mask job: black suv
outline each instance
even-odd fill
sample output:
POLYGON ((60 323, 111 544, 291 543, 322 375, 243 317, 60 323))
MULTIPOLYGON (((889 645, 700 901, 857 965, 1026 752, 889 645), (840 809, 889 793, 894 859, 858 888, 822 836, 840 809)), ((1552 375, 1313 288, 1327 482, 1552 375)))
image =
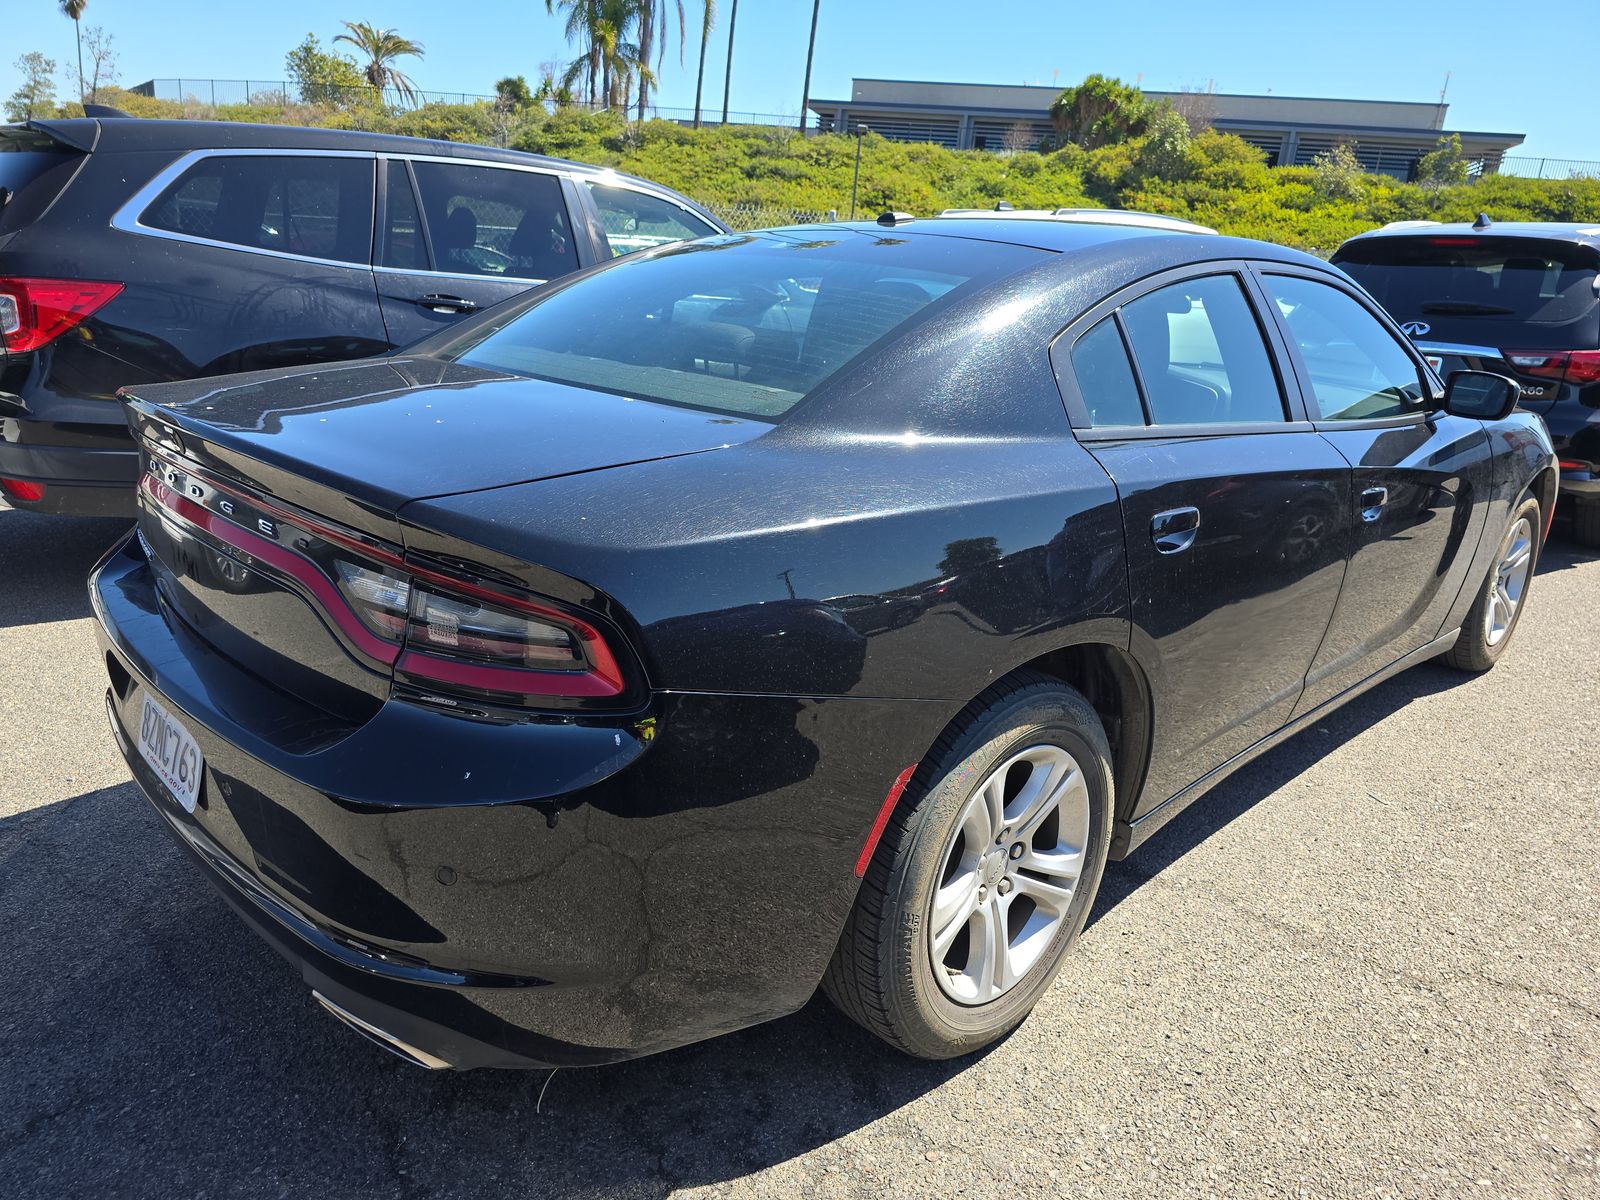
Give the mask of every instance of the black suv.
POLYGON ((1600 227, 1549 223, 1493 223, 1481 214, 1473 225, 1408 221, 1347 240, 1331 258, 1385 306, 1443 376, 1460 369, 1486 370, 1515 377, 1522 385, 1522 408, 1540 415, 1548 426, 1561 466, 1560 490, 1571 512, 1574 537, 1585 546, 1600 547, 1600 227))
POLYGON ((336 130, 113 118, 42 121, 0 127, 0 491, 14 507, 61 514, 133 515, 137 460, 115 391, 133 385, 369 356, 390 351, 544 281, 640 248, 728 231, 711 213, 671 190, 590 166, 493 148, 336 130))

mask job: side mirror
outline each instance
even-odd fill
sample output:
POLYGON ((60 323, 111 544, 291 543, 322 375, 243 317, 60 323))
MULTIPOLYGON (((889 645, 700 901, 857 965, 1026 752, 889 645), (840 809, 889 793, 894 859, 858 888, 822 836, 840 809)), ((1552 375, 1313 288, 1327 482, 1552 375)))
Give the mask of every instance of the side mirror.
POLYGON ((1499 420, 1508 415, 1518 404, 1521 394, 1521 385, 1502 375, 1477 370, 1463 370, 1452 373, 1447 380, 1443 405, 1446 412, 1454 415, 1481 420, 1499 420))

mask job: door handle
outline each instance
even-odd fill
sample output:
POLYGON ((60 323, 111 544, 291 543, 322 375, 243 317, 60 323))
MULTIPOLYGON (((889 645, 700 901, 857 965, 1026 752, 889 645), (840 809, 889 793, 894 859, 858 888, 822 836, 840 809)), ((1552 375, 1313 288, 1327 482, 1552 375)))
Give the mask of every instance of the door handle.
POLYGON ((1360 494, 1359 502, 1361 519, 1369 523, 1377 521, 1381 516, 1388 500, 1388 488, 1374 486, 1364 489, 1360 494))
POLYGON ((1151 518, 1150 535, 1158 553, 1169 555, 1187 550, 1195 541, 1200 524, 1200 514, 1198 509, 1193 507, 1183 507, 1157 513, 1151 518))
POLYGON ((447 294, 428 294, 416 298, 413 303, 437 313, 469 313, 477 310, 478 305, 474 300, 447 294))

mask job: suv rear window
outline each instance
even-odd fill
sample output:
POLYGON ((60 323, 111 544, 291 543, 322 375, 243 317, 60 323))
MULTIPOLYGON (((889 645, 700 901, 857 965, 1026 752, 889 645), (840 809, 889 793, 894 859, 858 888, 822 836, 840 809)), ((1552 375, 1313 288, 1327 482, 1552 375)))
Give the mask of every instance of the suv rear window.
POLYGON ((365 264, 370 258, 374 159, 365 156, 293 155, 212 155, 199 160, 170 185, 140 217, 140 223, 148 227, 246 248, 268 250, 300 257, 365 264))
MULTIPOLYGON (((1593 345, 1593 316, 1600 299, 1596 292, 1597 255, 1586 247, 1541 239, 1442 235, 1429 237, 1377 238, 1355 242, 1341 249, 1332 260, 1360 283, 1399 321, 1418 320, 1432 326, 1430 338, 1469 341, 1487 336, 1500 345, 1503 325, 1575 326, 1570 332, 1573 345, 1593 345)), ((1562 339, 1556 329, 1538 333, 1539 344, 1562 339)))
POLYGON ((37 218, 65 186, 81 157, 79 153, 25 129, 10 129, 0 139, 0 233, 10 232, 37 218))
POLYGON ((476 328, 438 351, 449 360, 608 392, 710 411, 771 420, 778 418, 874 343, 943 301, 1037 261, 1043 251, 939 237, 901 238, 819 229, 800 234, 785 231, 676 244, 642 258, 622 257, 606 270, 536 298, 505 320, 476 328))

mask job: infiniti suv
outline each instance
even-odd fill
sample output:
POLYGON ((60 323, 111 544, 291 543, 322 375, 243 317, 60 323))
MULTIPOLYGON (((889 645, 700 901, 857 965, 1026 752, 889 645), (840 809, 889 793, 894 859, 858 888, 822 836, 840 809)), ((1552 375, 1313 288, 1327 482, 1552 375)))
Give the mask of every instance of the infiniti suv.
POLYGON ((1560 492, 1571 513, 1574 538, 1587 547, 1600 547, 1600 228, 1575 224, 1493 223, 1482 216, 1472 225, 1406 221, 1347 240, 1331 258, 1386 307, 1443 376, 1463 368, 1510 375, 1522 385, 1521 407, 1544 418, 1560 461, 1560 492))

